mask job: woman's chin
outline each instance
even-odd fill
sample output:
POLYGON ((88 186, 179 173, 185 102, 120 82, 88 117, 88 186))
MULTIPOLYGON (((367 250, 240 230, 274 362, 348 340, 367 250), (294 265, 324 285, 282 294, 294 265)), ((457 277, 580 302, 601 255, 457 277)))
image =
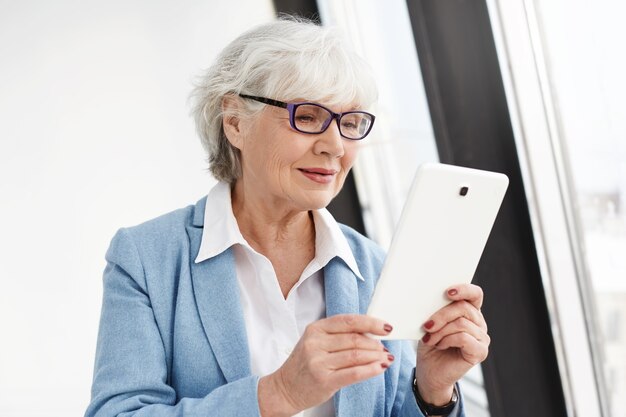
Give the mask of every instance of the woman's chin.
POLYGON ((301 202, 301 206, 305 211, 312 210, 317 210, 322 209, 328 206, 336 194, 328 192, 323 193, 321 192, 314 192, 308 191, 305 199, 301 202))

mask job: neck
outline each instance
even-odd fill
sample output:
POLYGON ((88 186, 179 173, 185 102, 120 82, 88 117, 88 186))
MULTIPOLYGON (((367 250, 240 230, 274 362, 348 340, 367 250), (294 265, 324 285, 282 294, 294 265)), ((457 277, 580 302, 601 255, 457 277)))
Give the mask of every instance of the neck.
POLYGON ((232 190, 231 195, 233 213, 243 236, 254 249, 267 256, 281 248, 298 248, 314 246, 315 238, 315 231, 313 219, 309 212, 287 207, 284 202, 272 201, 259 195, 252 190, 248 189, 242 180, 238 180, 232 190))

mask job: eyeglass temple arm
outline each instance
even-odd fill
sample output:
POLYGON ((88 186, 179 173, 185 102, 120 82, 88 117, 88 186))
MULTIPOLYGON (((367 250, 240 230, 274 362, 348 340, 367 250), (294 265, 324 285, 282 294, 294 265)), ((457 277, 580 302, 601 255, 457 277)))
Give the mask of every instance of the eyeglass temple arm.
POLYGON ((254 100, 263 103, 278 107, 284 108, 288 108, 288 104, 284 102, 267 98, 256 96, 252 96, 243 94, 239 94, 240 97, 254 100))

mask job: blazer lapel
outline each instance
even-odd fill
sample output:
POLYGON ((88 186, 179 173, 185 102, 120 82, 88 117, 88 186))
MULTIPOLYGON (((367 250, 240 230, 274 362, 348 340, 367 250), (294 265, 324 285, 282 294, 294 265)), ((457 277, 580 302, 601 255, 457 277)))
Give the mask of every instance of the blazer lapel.
MULTIPOLYGON (((327 318, 339 314, 359 314, 358 278, 342 260, 336 257, 328 263, 324 270, 324 280, 327 318)), ((380 396, 377 388, 376 377, 372 379, 345 387, 338 391, 334 396, 334 403, 337 416, 357 416, 361 417, 377 415, 385 395, 380 396)))
POLYGON ((196 206, 193 223, 186 228, 190 239, 190 251, 192 283, 196 303, 203 327, 214 354, 227 382, 235 381, 251 374, 249 354, 245 325, 241 306, 239 290, 236 276, 234 256, 230 248, 216 256, 199 263, 193 261, 198 253, 203 230, 204 198, 196 206))
POLYGON ((324 269, 324 283, 325 291, 326 311, 327 317, 339 314, 359 314, 359 302, 357 281, 358 279, 349 267, 339 258, 335 257, 328 263, 324 269))

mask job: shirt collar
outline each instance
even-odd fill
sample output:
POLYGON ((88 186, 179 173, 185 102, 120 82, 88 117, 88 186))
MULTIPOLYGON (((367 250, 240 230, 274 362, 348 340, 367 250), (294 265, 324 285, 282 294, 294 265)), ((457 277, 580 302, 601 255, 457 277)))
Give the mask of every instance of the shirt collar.
POLYGON ((194 263, 198 263, 210 258, 216 256, 235 244, 242 244, 248 246, 240 231, 232 210, 230 184, 223 182, 218 182, 211 190, 206 199, 204 218, 204 223, 200 247, 194 263))
MULTIPOLYGON (((204 226, 199 251, 194 263, 201 262, 212 257, 216 256, 235 244, 239 244, 249 247, 240 231, 232 210, 230 185, 224 182, 218 182, 211 190, 207 196, 204 215, 204 226)), ((315 262, 321 269, 335 257, 340 257, 360 280, 364 280, 347 240, 336 221, 326 208, 312 211, 316 234, 316 244, 315 262)))
POLYGON ((323 267, 331 260, 335 257, 342 259, 346 264, 360 280, 364 281, 355 258, 347 240, 333 216, 327 209, 312 210, 316 233, 316 253, 315 257, 320 266, 323 267))

